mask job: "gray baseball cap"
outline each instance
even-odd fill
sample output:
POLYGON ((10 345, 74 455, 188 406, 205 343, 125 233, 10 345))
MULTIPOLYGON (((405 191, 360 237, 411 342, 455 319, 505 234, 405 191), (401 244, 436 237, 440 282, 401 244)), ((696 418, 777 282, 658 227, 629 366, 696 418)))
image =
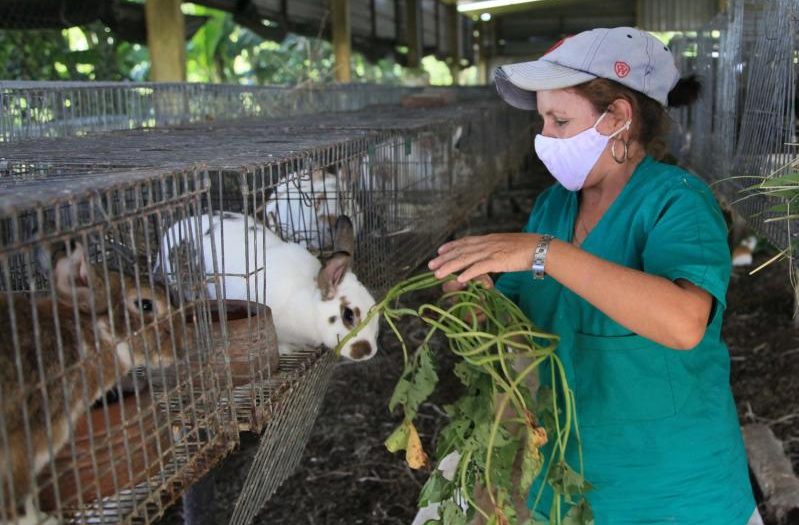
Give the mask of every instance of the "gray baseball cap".
POLYGON ((648 32, 628 27, 592 29, 564 39, 555 44, 544 56, 537 60, 500 66, 495 72, 495 81, 498 92, 505 101, 516 108, 530 110, 536 108, 535 91, 557 89, 574 86, 599 77, 616 81, 657 101, 666 106, 668 94, 680 78, 671 51, 664 44, 648 32))

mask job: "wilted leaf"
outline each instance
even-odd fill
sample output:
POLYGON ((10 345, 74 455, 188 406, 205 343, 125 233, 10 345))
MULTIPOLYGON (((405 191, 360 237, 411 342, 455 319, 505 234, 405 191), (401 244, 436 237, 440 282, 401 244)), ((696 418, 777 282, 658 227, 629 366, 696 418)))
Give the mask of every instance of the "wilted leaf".
POLYGON ((417 431, 414 425, 409 422, 408 437, 406 452, 406 461, 412 469, 420 469, 424 467, 428 464, 428 457, 424 451, 417 431))
POLYGON ((563 525, 594 525, 594 518, 592 510, 586 499, 582 499, 579 503, 571 508, 563 519, 562 522, 563 525))
POLYGON ((567 501, 572 501, 572 496, 583 494, 591 489, 591 485, 584 478, 584 477, 575 471, 565 462, 561 461, 554 465, 549 474, 549 480, 551 485, 555 491, 563 495, 567 501))

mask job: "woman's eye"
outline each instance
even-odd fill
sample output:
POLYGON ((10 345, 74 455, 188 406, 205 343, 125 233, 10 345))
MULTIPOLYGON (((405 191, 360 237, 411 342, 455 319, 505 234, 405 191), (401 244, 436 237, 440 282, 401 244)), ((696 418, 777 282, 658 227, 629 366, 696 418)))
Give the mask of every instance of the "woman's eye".
POLYGON ((566 120, 561 120, 555 119, 555 124, 560 127, 561 127, 567 124, 569 122, 566 120))

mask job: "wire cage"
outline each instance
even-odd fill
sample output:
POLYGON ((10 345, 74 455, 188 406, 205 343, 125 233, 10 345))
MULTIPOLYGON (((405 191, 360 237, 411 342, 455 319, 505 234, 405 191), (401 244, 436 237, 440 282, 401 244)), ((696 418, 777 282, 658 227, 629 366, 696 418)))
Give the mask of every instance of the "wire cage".
POLYGON ((726 11, 720 14, 695 36, 684 36, 673 43, 672 48, 683 76, 695 72, 703 83, 703 93, 695 107, 674 112, 678 127, 689 140, 680 157, 699 173, 714 183, 717 190, 753 227, 781 249, 792 243, 797 229, 794 221, 768 221, 780 216, 771 209, 778 201, 747 190, 767 178, 786 174, 796 158, 796 86, 799 43, 797 37, 799 6, 792 0, 731 0, 726 11))
POLYGON ((7 142, 38 138, 76 136, 108 131, 147 128, 250 117, 282 117, 326 111, 353 111, 375 104, 397 103, 403 95, 420 89, 360 84, 342 86, 306 87, 248 86, 180 83, 58 82, 0 81, 0 141, 7 142))
MULTIPOLYGON (((218 409, 230 382, 215 369, 212 357, 210 311, 202 270, 190 259, 180 260, 182 270, 169 285, 152 259, 163 229, 173 222, 195 217, 210 189, 205 173, 195 170, 154 172, 139 170, 60 178, 55 186, 50 178, 21 178, 19 169, 15 178, 0 178, 0 333, 0 357, 4 376, 0 388, 0 522, 46 523, 49 515, 70 523, 139 523, 152 521, 190 485, 233 448, 238 441, 231 411, 218 409)), ((52 162, 47 167, 28 164, 36 175, 57 170, 52 162)))
MULTIPOLYGON (((208 304, 210 363, 220 384, 230 381, 215 399, 218 415, 232 413, 239 431, 261 432, 260 447, 247 471, 241 498, 235 509, 236 520, 249 520, 298 462, 308 431, 299 422, 313 422, 335 361, 329 353, 312 347, 333 347, 367 313, 376 296, 416 268, 498 182, 519 168, 531 144, 532 114, 512 110, 484 90, 457 89, 457 102, 444 107, 408 109, 395 104, 407 90, 382 91, 386 99, 361 111, 333 111, 361 104, 360 91, 334 91, 325 100, 347 93, 355 97, 323 112, 293 114, 286 118, 188 119, 177 125, 92 133, 22 141, 17 131, 8 135, 14 143, 0 144, 0 185, 23 192, 54 180, 91 186, 94 174, 106 170, 144 171, 164 174, 199 166, 207 186, 191 211, 161 223, 142 251, 167 287, 184 302, 208 304), (179 286, 184 274, 192 274, 191 287, 179 286)), ((353 359, 369 357, 377 350, 377 321, 341 352, 353 359)), ((161 382, 159 388, 171 387, 170 381, 161 382)))

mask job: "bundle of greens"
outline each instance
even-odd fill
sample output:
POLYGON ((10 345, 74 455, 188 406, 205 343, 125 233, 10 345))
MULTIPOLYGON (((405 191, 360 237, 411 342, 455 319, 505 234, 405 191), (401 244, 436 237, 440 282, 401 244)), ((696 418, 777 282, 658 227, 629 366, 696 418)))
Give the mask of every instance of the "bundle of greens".
MULTIPOLYGON (((402 409, 403 423, 386 439, 386 447, 393 452, 404 450, 409 467, 418 469, 436 465, 421 492, 420 507, 438 502, 438 521, 447 525, 467 524, 478 514, 489 524, 593 524, 593 516, 584 495, 591 485, 566 463, 566 448, 573 433, 572 447, 579 444, 573 394, 568 386, 562 364, 555 353, 558 336, 537 331, 519 308, 499 292, 471 282, 465 289, 443 295, 438 304, 424 304, 415 309, 397 306, 399 298, 408 293, 442 285, 443 281, 426 272, 395 285, 370 312, 363 324, 380 314, 401 343, 404 355, 404 370, 389 404, 389 410, 402 409), (437 332, 446 336, 450 349, 459 359, 454 371, 465 387, 465 394, 453 405, 446 407, 450 420, 440 435, 432 463, 425 452, 414 423, 419 407, 435 389, 438 379, 430 341, 437 332), (535 495, 536 508, 546 486, 551 487, 553 495, 548 521, 517 515, 513 500, 524 500, 536 479, 540 480, 535 495), (397 326, 397 321, 404 316, 418 317, 430 328, 423 341, 411 354, 397 326), (549 375, 533 393, 530 386, 540 370, 549 375), (475 498, 476 491, 487 496, 482 502, 475 498)), ((348 337, 355 337, 357 328, 348 337)))

